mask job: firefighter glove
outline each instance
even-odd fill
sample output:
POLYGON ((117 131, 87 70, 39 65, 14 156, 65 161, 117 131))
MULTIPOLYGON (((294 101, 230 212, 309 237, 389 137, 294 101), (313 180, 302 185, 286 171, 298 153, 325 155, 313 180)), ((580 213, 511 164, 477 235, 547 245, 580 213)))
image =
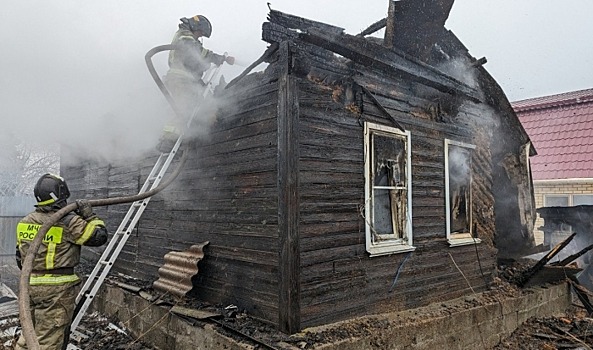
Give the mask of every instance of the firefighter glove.
POLYGON ((83 219, 88 221, 88 220, 93 218, 97 216, 92 212, 92 207, 88 201, 89 200, 76 200, 76 203, 78 207, 75 212, 83 218, 83 219))
POLYGON ((225 62, 229 64, 229 65, 233 65, 235 62, 235 58, 232 56, 228 56, 225 58, 225 62))

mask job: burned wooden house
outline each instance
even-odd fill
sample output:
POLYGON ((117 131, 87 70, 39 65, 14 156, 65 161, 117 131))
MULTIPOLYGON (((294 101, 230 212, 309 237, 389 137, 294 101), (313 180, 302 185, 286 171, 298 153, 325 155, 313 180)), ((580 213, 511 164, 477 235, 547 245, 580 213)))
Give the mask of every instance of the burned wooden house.
MULTIPOLYGON (((234 102, 220 108, 208 137, 187 140, 188 163, 174 184, 153 198, 114 268, 119 272, 153 281, 166 253, 184 250, 197 243, 208 242, 191 295, 211 303, 232 304, 286 332, 367 314, 412 308, 486 289, 492 280, 498 255, 512 256, 533 248, 531 189, 528 162, 531 145, 502 90, 482 66, 485 60, 476 60, 444 25, 453 1, 431 1, 422 12, 411 1, 391 2, 389 16, 358 35, 349 35, 340 28, 272 10, 263 26, 263 39, 271 45, 261 58, 268 63, 264 71, 242 74, 227 85, 217 98, 234 102), (385 39, 370 35, 385 26, 385 39)), ((61 169, 76 197, 107 197, 139 190, 155 160, 156 154, 118 166, 87 162, 61 169)), ((126 209, 116 206, 98 210, 113 230, 126 209)))

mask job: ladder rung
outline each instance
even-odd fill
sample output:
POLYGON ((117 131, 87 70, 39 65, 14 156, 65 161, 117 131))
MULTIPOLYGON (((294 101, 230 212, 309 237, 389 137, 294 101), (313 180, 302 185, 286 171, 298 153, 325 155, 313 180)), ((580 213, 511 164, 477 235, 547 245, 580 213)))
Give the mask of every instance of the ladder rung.
POLYGON ((116 234, 127 234, 131 233, 134 229, 134 227, 133 227, 127 226, 129 227, 121 227, 117 232, 116 230, 116 234))

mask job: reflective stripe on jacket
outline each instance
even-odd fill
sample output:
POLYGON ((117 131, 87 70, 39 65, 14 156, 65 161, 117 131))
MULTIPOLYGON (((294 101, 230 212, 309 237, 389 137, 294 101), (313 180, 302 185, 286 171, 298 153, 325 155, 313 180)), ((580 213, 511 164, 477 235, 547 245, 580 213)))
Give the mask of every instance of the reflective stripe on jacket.
MULTIPOLYGON (((75 274, 63 274, 41 273, 45 271, 64 268, 72 268, 79 264, 81 246, 89 240, 97 226, 105 226, 101 219, 94 219, 87 223, 79 215, 66 215, 66 220, 62 219, 48 230, 35 257, 32 268, 35 272, 31 276, 29 281, 30 285, 59 285, 79 281, 79 277, 75 274)), ((26 256, 31 243, 41 227, 55 212, 37 208, 35 212, 30 213, 18 223, 16 231, 17 245, 23 260, 26 256)))
POLYGON ((78 281, 81 279, 76 274, 66 275, 47 274, 41 275, 33 275, 33 273, 30 277, 29 282, 30 285, 59 285, 78 281))

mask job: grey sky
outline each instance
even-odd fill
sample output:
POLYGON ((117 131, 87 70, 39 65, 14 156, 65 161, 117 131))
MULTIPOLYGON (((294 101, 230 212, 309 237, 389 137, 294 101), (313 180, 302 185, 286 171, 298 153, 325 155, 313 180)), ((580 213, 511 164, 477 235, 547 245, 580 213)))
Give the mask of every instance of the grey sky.
MULTIPOLYGON (((177 1, 151 0, 103 0, 99 1, 65 0, 32 1, 28 0, 7 0, 0 16, 0 36, 3 47, 0 57, 1 76, 0 115, 3 131, 39 140, 66 140, 72 144, 80 144, 107 154, 145 148, 154 143, 170 111, 148 72, 144 60, 145 53, 154 46, 169 43, 181 17, 204 13, 213 23, 213 35, 204 41, 205 46, 218 53, 228 52, 245 66, 224 67, 225 79, 229 81, 263 53, 268 43, 261 41, 261 24, 267 19, 267 1, 255 0, 177 1)), ((593 0, 457 0, 446 26, 458 35, 474 57, 488 57, 487 68, 512 100, 593 87, 593 45, 588 37, 589 17, 593 10, 593 0)), ((350 0, 270 0, 272 8, 345 28, 348 33, 355 34, 387 14, 388 0, 350 0)), ((165 55, 155 57, 160 73, 165 73, 165 55)))

